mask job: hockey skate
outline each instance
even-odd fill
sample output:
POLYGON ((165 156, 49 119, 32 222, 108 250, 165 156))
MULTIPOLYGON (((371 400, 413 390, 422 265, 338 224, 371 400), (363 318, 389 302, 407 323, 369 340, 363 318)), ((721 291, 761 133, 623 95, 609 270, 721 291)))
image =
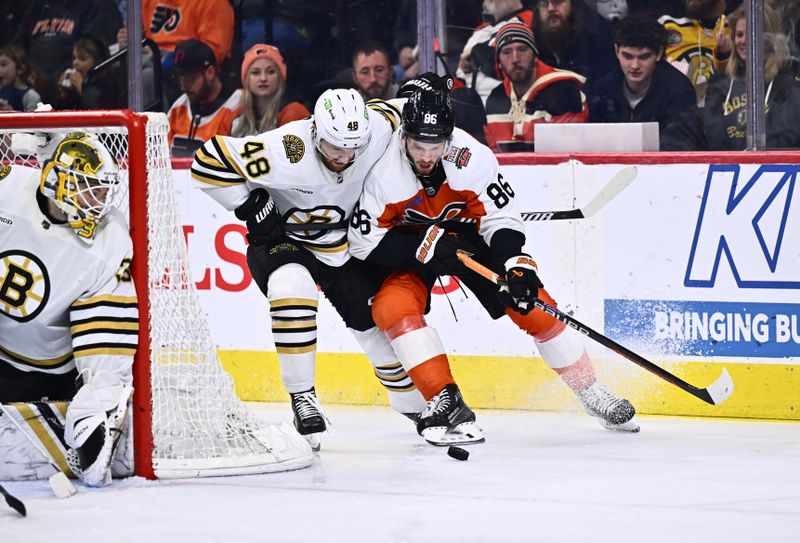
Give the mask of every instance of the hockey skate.
POLYGON ((457 385, 453 384, 448 384, 435 396, 430 400, 417 425, 417 432, 429 443, 436 446, 460 445, 481 443, 485 440, 482 430, 476 423, 476 417, 474 413, 465 403, 457 385))
POLYGON ((641 429, 633 419, 636 410, 628 400, 616 397, 609 389, 595 380, 588 388, 575 392, 588 413, 598 419, 602 426, 610 430, 626 432, 637 432, 641 429))
POLYGON ((320 403, 316 395, 314 387, 307 391, 296 393, 290 393, 291 399, 291 403, 294 415, 294 425, 299 434, 303 435, 309 443, 314 451, 319 451, 321 446, 319 434, 327 430, 327 426, 330 422, 325 415, 323 411, 320 403))
POLYGON ((124 386, 117 405, 106 413, 106 420, 96 427, 87 440, 80 446, 76 448, 70 448, 67 452, 66 460, 70 468, 82 482, 89 486, 98 487, 110 484, 112 479, 111 468, 111 463, 124 430, 127 419, 126 415, 129 401, 133 391, 132 386, 124 386))

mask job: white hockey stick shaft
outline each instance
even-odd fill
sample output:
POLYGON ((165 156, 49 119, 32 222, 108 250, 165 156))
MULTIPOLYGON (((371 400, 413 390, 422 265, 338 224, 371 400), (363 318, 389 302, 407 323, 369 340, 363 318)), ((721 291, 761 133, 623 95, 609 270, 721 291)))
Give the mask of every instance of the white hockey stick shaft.
POLYGON ((587 218, 595 214, 623 190, 636 178, 638 171, 636 167, 631 165, 624 168, 615 174, 607 184, 583 207, 569 210, 559 211, 527 212, 522 212, 521 214, 523 221, 540 221, 561 220, 580 219, 587 218))
POLYGON ((78 491, 55 461, 52 458, 42 447, 39 443, 35 440, 23 429, 21 425, 11 413, 4 404, 0 403, 0 411, 13 423, 26 439, 43 457, 56 471, 49 479, 50 485, 55 495, 60 498, 69 497, 78 491))

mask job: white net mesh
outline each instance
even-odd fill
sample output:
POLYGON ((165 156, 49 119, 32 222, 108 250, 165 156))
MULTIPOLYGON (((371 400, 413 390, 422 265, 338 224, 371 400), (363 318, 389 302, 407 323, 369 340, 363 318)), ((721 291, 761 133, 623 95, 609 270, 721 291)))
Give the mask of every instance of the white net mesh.
MULTIPOLYGON (((135 382, 135 387, 150 386, 152 398, 152 465, 157 477, 203 476, 282 471, 310 465, 312 454, 307 444, 288 424, 279 427, 260 424, 235 394, 232 378, 222 368, 191 276, 180 213, 174 193, 167 142, 168 122, 164 114, 147 114, 146 135, 146 157, 129 157, 127 128, 123 127, 84 128, 30 131, 29 135, 0 130, 0 162, 37 166, 51 154, 60 135, 72 131, 89 131, 97 134, 120 164, 127 193, 130 162, 146 158, 147 184, 147 211, 149 284, 147 289, 137 280, 139 297, 147 296, 149 305, 150 383, 135 382)), ((147 431, 137 425, 135 431, 147 431)))

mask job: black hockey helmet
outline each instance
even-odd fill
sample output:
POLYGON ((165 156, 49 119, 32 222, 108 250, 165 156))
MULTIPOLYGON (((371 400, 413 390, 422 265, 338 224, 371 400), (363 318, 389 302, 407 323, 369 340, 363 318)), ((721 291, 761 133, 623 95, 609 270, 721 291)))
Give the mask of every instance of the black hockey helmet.
POLYGON ((413 93, 408 99, 403 109, 402 129, 404 134, 416 140, 426 142, 440 142, 450 138, 454 129, 454 116, 449 97, 446 92, 421 90, 413 93))

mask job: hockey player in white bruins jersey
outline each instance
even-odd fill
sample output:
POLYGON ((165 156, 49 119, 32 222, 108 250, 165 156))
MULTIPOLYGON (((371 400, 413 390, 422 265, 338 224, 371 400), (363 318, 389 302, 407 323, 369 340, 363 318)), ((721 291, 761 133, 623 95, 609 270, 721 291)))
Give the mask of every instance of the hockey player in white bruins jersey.
POLYGON ((454 125, 452 109, 446 93, 421 91, 411 96, 405 104, 401 129, 393 137, 388 149, 368 175, 359 207, 354 215, 349 236, 351 253, 357 258, 396 269, 384 282, 373 303, 373 317, 378 327, 386 332, 399 358, 429 404, 417 427, 420 434, 435 445, 482 443, 484 437, 451 374, 448 359, 437 332, 423 319, 429 308, 431 286, 438 275, 454 275, 475 294, 492 318, 508 315, 516 325, 532 337, 544 361, 557 372, 583 402, 584 408, 610 430, 637 431, 633 406, 597 382, 591 362, 578 337, 565 332, 565 324, 539 310, 529 311, 535 298, 556 305, 539 280, 536 264, 522 249, 526 239, 524 226, 514 204, 514 191, 498 170, 498 162, 490 150, 454 125), (500 288, 463 266, 455 254, 459 247, 474 255, 474 259, 505 275, 508 285, 500 288))
POLYGON ((0 167, 0 402, 37 402, 44 398, 70 401, 64 426, 64 441, 69 448, 67 460, 72 471, 88 485, 97 486, 111 483, 110 463, 123 426, 132 387, 132 364, 138 337, 137 298, 128 268, 132 255, 132 245, 125 219, 116 206, 123 182, 116 161, 96 136, 83 133, 70 133, 59 142, 51 158, 43 163, 41 170, 16 165, 0 167))
POLYGON ((315 360, 317 337, 316 315, 318 303, 318 285, 351 330, 374 367, 376 376, 387 390, 392 408, 415 420, 426 404, 402 367, 383 333, 373 325, 369 304, 387 271, 350 258, 346 229, 362 189, 364 177, 384 151, 400 119, 399 101, 371 101, 367 107, 358 93, 349 89, 326 90, 317 100, 312 118, 292 122, 268 132, 247 138, 216 137, 206 142, 196 155, 190 171, 201 189, 248 224, 247 260, 252 276, 269 301, 273 337, 285 388, 290 395, 296 429, 319 450, 319 434, 326 430, 326 420, 315 392, 315 360))

